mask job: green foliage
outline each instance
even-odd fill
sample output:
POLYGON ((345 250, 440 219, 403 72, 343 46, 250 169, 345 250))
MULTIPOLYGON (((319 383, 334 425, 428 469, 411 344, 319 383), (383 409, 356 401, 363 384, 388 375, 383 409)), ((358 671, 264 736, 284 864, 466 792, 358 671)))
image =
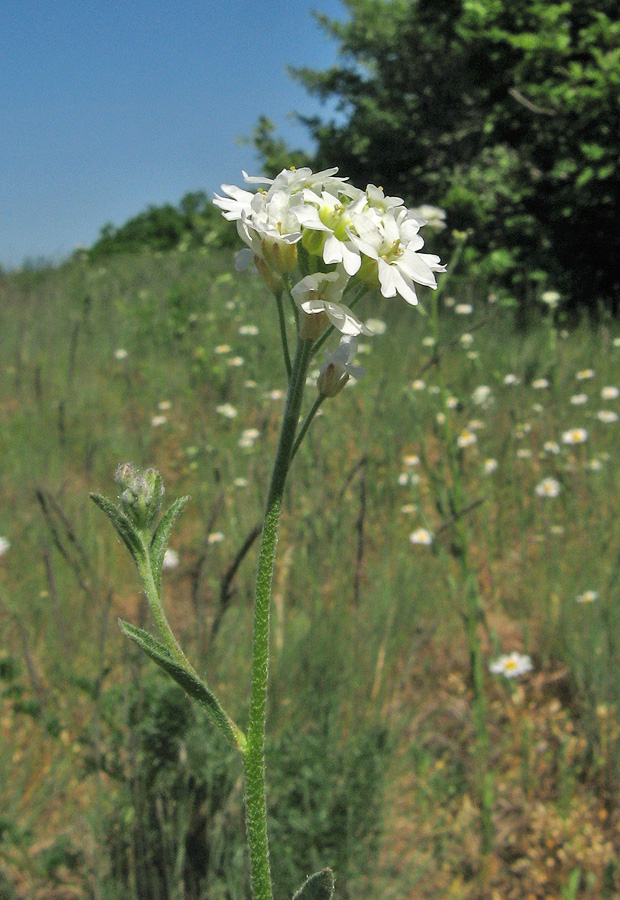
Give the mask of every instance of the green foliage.
MULTIPOLYGON (((105 697, 104 715, 109 734, 97 765, 123 786, 104 824, 104 839, 110 859, 109 897, 124 895, 133 882, 140 897, 176 898, 177 883, 183 882, 188 898, 239 900, 250 897, 241 776, 238 757, 202 720, 201 715, 178 687, 146 672, 123 698, 115 687, 105 697), (125 730, 130 728, 134 751, 128 758, 125 748, 125 730), (126 722, 118 714, 127 709, 126 722)), ((288 729, 278 735, 269 748, 271 800, 269 809, 274 881, 282 896, 291 895, 295 884, 299 884, 321 856, 339 869, 339 895, 344 899, 355 896, 352 879, 360 867, 351 863, 352 848, 364 844, 370 852, 369 837, 377 834, 377 815, 387 748, 382 730, 370 729, 358 735, 345 735, 338 729, 320 735, 288 729)), ((325 889, 326 876, 321 872, 318 887, 325 889)))
POLYGON ((236 239, 236 231, 220 214, 203 191, 187 193, 176 206, 168 204, 159 207, 151 205, 144 211, 117 228, 110 223, 103 227, 99 239, 88 252, 91 259, 98 259, 121 253, 134 253, 148 251, 161 252, 180 248, 184 250, 208 246, 215 248, 232 246, 236 239))
MULTIPOLYGON (((295 69, 292 74, 314 95, 337 104, 335 117, 303 119, 317 144, 313 162, 317 168, 336 165, 360 187, 370 181, 404 197, 411 206, 425 201, 446 207, 451 228, 473 230, 471 242, 486 270, 500 275, 525 294, 531 269, 542 269, 574 302, 595 308, 600 300, 617 307, 620 284, 617 261, 620 250, 620 167, 618 151, 620 128, 620 9, 614 0, 552 2, 537 0, 345 0, 350 20, 342 22, 319 16, 320 25, 340 43, 342 62, 326 71, 295 69), (512 262, 497 269, 489 256, 497 250, 509 251, 512 262)), ((263 119, 254 140, 270 172, 288 161, 282 142, 265 136, 263 119)))
POLYGON ((304 883, 298 892, 295 893, 293 900, 331 900, 334 889, 334 879, 333 874, 330 869, 325 869, 309 877, 304 883))

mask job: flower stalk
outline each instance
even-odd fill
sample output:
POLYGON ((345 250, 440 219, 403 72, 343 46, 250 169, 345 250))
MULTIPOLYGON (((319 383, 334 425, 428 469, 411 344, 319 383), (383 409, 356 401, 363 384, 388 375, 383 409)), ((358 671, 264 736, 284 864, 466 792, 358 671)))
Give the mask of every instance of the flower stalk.
POLYGON ((312 349, 312 341, 299 339, 293 364, 278 446, 274 463, 262 532, 257 571, 254 620, 252 676, 250 716, 244 762, 246 785, 246 807, 248 840, 250 852, 253 900, 272 900, 272 896, 266 816, 265 765, 265 731, 269 654, 270 601, 283 493, 292 456, 307 371, 312 349))

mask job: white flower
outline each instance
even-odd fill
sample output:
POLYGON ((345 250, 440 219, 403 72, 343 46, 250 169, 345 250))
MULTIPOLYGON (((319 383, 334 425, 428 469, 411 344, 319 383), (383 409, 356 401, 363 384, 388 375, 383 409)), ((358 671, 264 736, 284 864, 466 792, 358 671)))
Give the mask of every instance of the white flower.
POLYGON ((226 344, 219 344, 214 349, 214 353, 219 355, 228 354, 231 350, 230 345, 226 344))
POLYGON ((551 308, 553 309, 557 306, 561 299, 560 295, 557 291, 553 290, 549 290, 542 294, 540 300, 551 308))
POLYGON ((539 497, 554 498, 558 496, 561 490, 561 485, 557 480, 551 477, 544 478, 536 487, 535 492, 539 497))
POLYGON ((324 351, 324 360, 317 379, 317 387, 321 395, 328 397, 334 397, 340 392, 348 381, 350 376, 359 379, 366 373, 362 367, 351 365, 357 351, 357 339, 353 336, 344 336, 334 352, 324 351))
POLYGON ((519 448, 516 454, 517 458, 522 459, 528 459, 532 457, 532 453, 531 449, 527 448, 519 448))
POLYGON ((620 347, 620 337, 617 337, 613 339, 612 343, 614 347, 620 347))
POLYGON ((274 389, 263 395, 268 399, 275 401, 283 400, 285 395, 283 390, 279 389, 274 389))
POLYGON ((588 438, 588 433, 586 429, 582 428, 573 428, 566 431, 562 434, 562 443, 570 445, 584 443, 588 438))
POLYGON ((366 326, 370 331, 374 335, 381 335, 385 333, 387 329, 386 323, 382 320, 375 318, 371 318, 365 321, 366 326))
POLYGON ((226 403, 216 406, 216 411, 221 415, 225 417, 230 419, 234 418, 238 415, 238 411, 231 403, 226 403))
POLYGON ((167 417, 164 415, 156 415, 151 418, 151 427, 159 427, 165 425, 167 422, 167 417))
MULTIPOLYGON (((245 267, 253 261, 274 290, 278 286, 269 270, 282 274, 291 272, 298 263, 298 243, 302 240, 305 253, 317 259, 326 265, 338 265, 346 276, 340 296, 329 301, 339 303, 349 278, 357 276, 364 256, 373 262, 364 277, 376 275, 383 296, 392 297, 399 293, 408 303, 417 304, 415 284, 436 287, 435 273, 446 271, 438 256, 420 252, 425 243, 418 233, 426 220, 404 206, 402 198, 385 196, 383 190, 370 184, 364 192, 348 184, 347 179, 336 176, 337 169, 329 169, 315 174, 307 168, 297 170, 284 168, 275 179, 243 176, 248 185, 264 185, 256 193, 230 185, 222 185, 223 196, 216 195, 214 203, 228 220, 236 221, 239 235, 248 247, 237 256, 237 268, 245 267)), ((442 221, 442 211, 432 210, 436 226, 442 221)))
POLYGON ((495 674, 501 674, 508 678, 517 677, 527 673, 531 671, 533 667, 530 657, 516 652, 510 654, 501 656, 489 665, 489 670, 495 674))
POLYGON ((448 409, 456 409, 459 404, 458 398, 453 396, 449 396, 446 400, 446 405, 448 409))
POLYGON ((163 561, 162 565, 164 569, 169 569, 176 568, 179 564, 179 556, 177 552, 170 548, 167 548, 164 554, 163 561))
POLYGON ((588 396, 584 393, 582 393, 571 396, 570 401, 572 405, 582 405, 588 402, 588 396))
POLYGON ((490 387, 486 385, 479 385, 473 392, 471 396, 473 403, 477 405, 482 405, 492 400, 490 387))
POLYGON ((361 333, 368 335, 373 333, 352 312, 348 307, 341 302, 347 280, 346 274, 342 270, 329 273, 317 273, 306 276, 294 286, 291 292, 294 300, 304 312, 310 315, 325 313, 332 324, 345 335, 355 336, 361 333))
POLYGON ((509 373, 504 377, 503 381, 505 386, 511 386, 516 385, 520 383, 520 379, 514 373, 509 373))
POLYGON ((243 488, 247 487, 249 483, 247 479, 242 477, 236 477, 233 482, 234 486, 241 488, 243 488))
POLYGON ((492 458, 489 458, 484 460, 483 469, 485 474, 491 474, 496 471, 498 467, 498 463, 496 459, 492 458))
POLYGON ((113 354, 115 359, 121 361, 127 358, 128 354, 127 350, 123 348, 117 348, 113 354))
POLYGON ((485 429, 486 425, 484 421, 477 419, 473 419, 468 422, 467 428, 472 431, 477 431, 485 429))
POLYGON ((163 412, 166 411, 170 410, 172 405, 170 401, 166 400, 162 401, 160 401, 157 405, 159 410, 163 412))
POLYGON ((471 446, 477 442, 477 437, 475 433, 466 429, 465 429, 458 435, 457 442, 457 446, 462 449, 471 446))
POLYGON ((599 599, 598 592, 590 589, 585 591, 581 595, 577 596, 576 601, 580 603, 590 603, 594 602, 599 599))
POLYGON ((586 466, 589 470, 594 471, 600 471, 602 468, 602 463, 600 459, 594 458, 587 463, 586 466))
POLYGON ((211 545, 217 543, 221 542, 226 538, 222 532, 213 532, 208 535, 207 539, 207 543, 211 545))
POLYGON ((239 326, 239 334, 245 336, 254 336, 258 335, 259 331, 258 326, 251 324, 239 326))
POLYGON ((609 424, 618 421, 618 415, 615 411, 609 410, 601 410, 597 413, 597 417, 602 423, 609 424))
POLYGON ((433 541, 433 536, 431 532, 424 528, 419 528, 410 534, 409 539, 411 543, 418 545, 431 545, 433 541))
POLYGON ((531 385, 533 389, 538 390, 545 389, 549 387, 549 381, 545 378, 541 378, 533 381, 531 385))
POLYGON ((546 441, 543 448, 545 452, 556 455, 560 453, 560 447, 557 442, 553 441, 546 441))
POLYGON ((421 391, 425 389, 425 383, 422 379, 417 379, 413 381, 411 386, 413 390, 417 391, 421 391))
POLYGON ((460 342, 463 347, 468 348, 473 344, 474 338, 472 334, 468 333, 462 333, 459 339, 460 342))
POLYGON ((455 313, 459 315, 468 315, 472 314, 473 310, 473 306, 471 304, 463 303, 458 303, 454 308, 455 313))
POLYGON ((420 459, 418 455, 412 454, 407 455, 403 456, 402 460, 405 466, 412 467, 419 465, 420 459))
POLYGON ((604 386, 601 391, 601 398, 605 400, 609 400, 616 399, 620 396, 620 391, 617 387, 613 386, 604 386))
POLYGON ((427 204, 409 210, 410 214, 419 220, 422 224, 427 224, 432 228, 439 231, 446 228, 446 214, 445 210, 435 206, 427 204))
POLYGON ((587 380, 592 378, 595 376, 595 372, 591 369, 585 369, 576 373, 576 380, 587 380))
POLYGON ((434 347, 435 345, 435 338, 431 336, 425 336, 422 340, 422 346, 429 348, 434 347))
POLYGON ((9 550, 11 545, 9 540, 1 536, 0 537, 0 556, 4 555, 9 550))
POLYGON ((359 251, 377 262, 377 273, 382 295, 387 298, 399 295, 413 306, 419 301, 415 292, 415 283, 437 288, 434 272, 444 272, 446 267, 441 264, 438 256, 419 252, 425 243, 419 234, 420 223, 403 208, 387 210, 381 217, 377 215, 376 210, 368 209, 353 217, 352 225, 347 231, 352 241, 359 251))
POLYGON ((352 240, 349 231, 354 214, 361 212, 367 202, 367 197, 362 192, 351 204, 343 203, 339 197, 324 190, 320 196, 308 189, 303 194, 305 204, 296 210, 297 217, 301 225, 310 231, 314 231, 325 234, 322 257, 325 264, 341 264, 348 275, 353 276, 359 271, 361 264, 361 252, 352 240))

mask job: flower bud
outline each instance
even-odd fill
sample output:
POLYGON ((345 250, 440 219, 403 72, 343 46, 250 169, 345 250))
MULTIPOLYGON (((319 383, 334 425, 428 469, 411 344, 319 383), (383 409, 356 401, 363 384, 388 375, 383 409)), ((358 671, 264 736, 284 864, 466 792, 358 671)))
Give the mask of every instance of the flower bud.
POLYGON ((264 237, 261 242, 261 249, 265 263, 273 270, 281 274, 285 274, 294 270, 297 264, 297 248, 295 243, 289 243, 285 241, 274 241, 264 237))
POLYGON ((148 528, 154 524, 160 514, 164 492, 164 488, 161 476, 157 470, 150 468, 142 473, 130 463, 126 463, 119 466, 115 475, 115 480, 122 489, 120 500, 122 509, 139 529, 148 528))
POLYGON ((341 340, 339 345, 333 353, 324 350, 324 361, 317 380, 317 387, 320 394, 324 397, 335 397, 344 387, 352 374, 357 380, 364 375, 364 369, 351 364, 357 350, 357 339, 353 336, 345 336, 341 340))
POLYGON ((320 394, 326 397, 334 397, 342 390, 349 379, 349 374, 341 367, 332 362, 328 362, 321 370, 317 380, 317 387, 320 394))
POLYGON ((283 284, 281 278, 271 269, 269 267, 264 260, 257 256, 256 256, 254 261, 257 271, 260 273, 268 287, 273 293, 279 293, 283 288, 283 284))
POLYGON ((302 310, 300 311, 299 326, 299 335, 302 340, 310 339, 315 340, 322 335, 329 323, 329 320, 326 313, 322 310, 314 313, 307 313, 302 310))
POLYGON ((322 257, 326 239, 326 235, 324 231, 305 229, 301 241, 303 247, 310 256, 317 256, 322 257))

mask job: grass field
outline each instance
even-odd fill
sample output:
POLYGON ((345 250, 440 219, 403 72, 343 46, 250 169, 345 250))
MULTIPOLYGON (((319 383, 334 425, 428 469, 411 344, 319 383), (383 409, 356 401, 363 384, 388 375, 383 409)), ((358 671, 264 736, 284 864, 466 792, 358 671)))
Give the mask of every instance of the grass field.
MULTIPOLYGON (((386 324, 385 333, 363 340, 358 353, 367 375, 324 404, 294 462, 284 510, 275 580, 268 752, 272 855, 278 900, 289 897, 308 873, 328 864, 337 872, 337 898, 408 900, 427 898, 610 898, 619 896, 620 787, 620 471, 617 464, 620 369, 620 327, 616 321, 568 323, 541 304, 526 317, 464 276, 448 284, 440 299, 439 340, 432 346, 432 318, 397 301, 370 302, 360 313, 386 324), (514 650, 531 656, 532 670, 513 680, 488 672, 489 663, 514 650), (472 646, 483 660, 483 687, 472 682, 472 646), (481 784, 490 818, 481 837, 481 784)), ((113 473, 120 461, 161 469, 170 499, 189 493, 192 499, 173 536, 165 595, 170 618, 195 664, 242 723, 248 694, 256 527, 260 524, 285 387, 274 301, 253 277, 233 274, 232 254, 176 253, 113 258, 103 266, 79 257, 55 270, 6 274, 0 278, 0 689, 0 898, 38 900, 240 900, 249 896, 240 764, 175 687, 121 637, 117 616, 151 628, 136 576, 110 525, 88 498, 89 490, 114 495, 113 473)))

